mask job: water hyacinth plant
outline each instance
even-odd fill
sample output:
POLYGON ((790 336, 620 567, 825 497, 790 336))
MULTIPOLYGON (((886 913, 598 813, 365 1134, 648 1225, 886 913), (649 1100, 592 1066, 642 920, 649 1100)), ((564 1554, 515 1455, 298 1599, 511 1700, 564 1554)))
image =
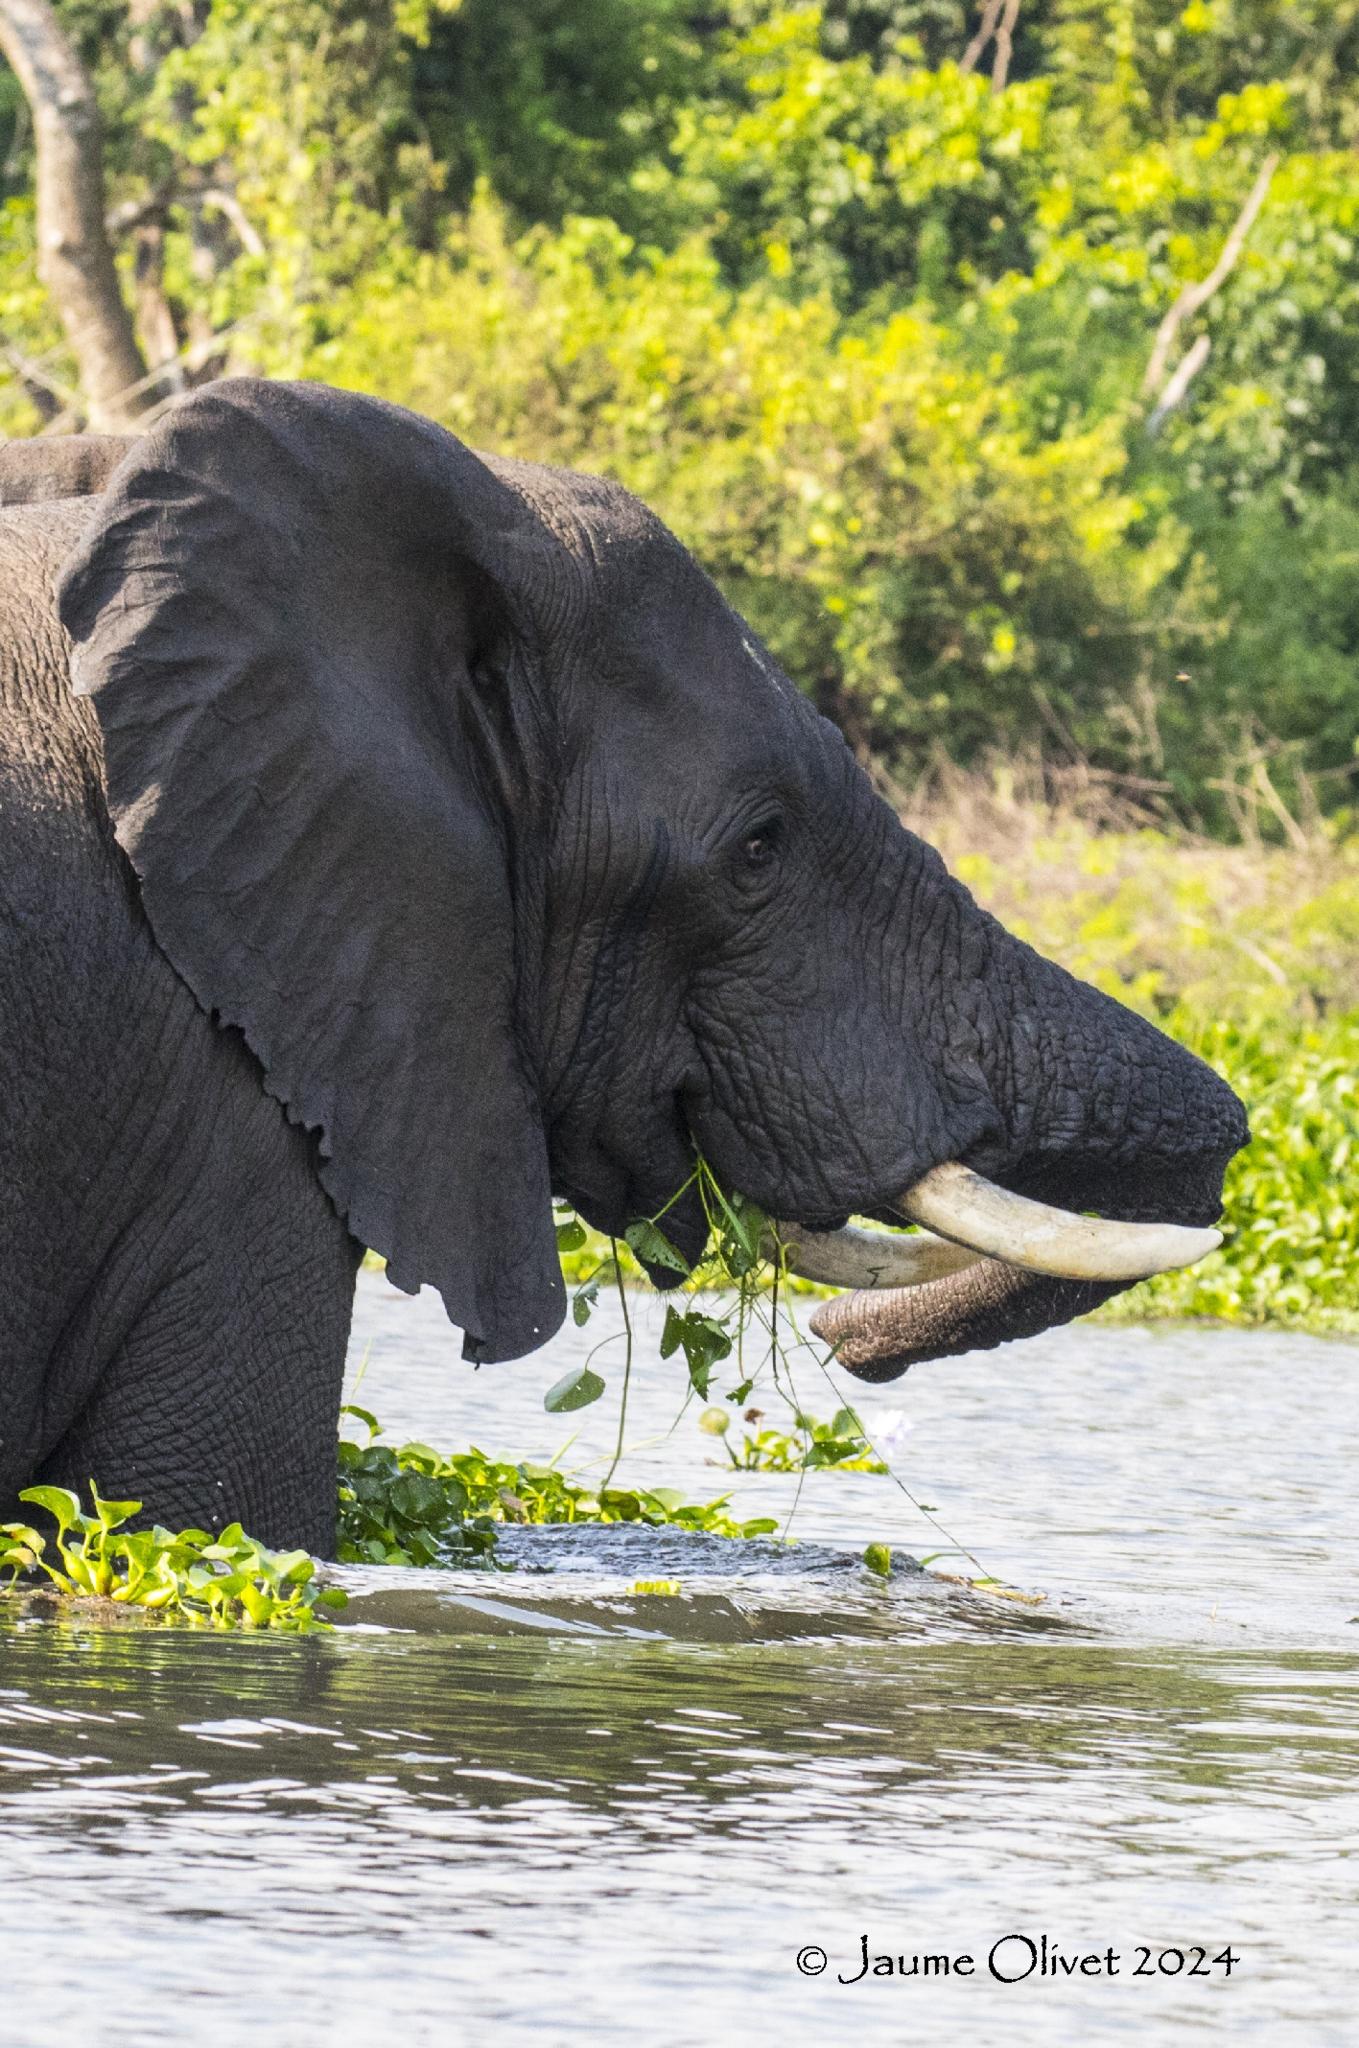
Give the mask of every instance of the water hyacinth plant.
POLYGON ((364 1430, 364 1442, 342 1440, 340 1448, 340 1511, 337 1556, 345 1563, 459 1566, 510 1569, 496 1554, 497 1531, 507 1523, 533 1525, 631 1523, 733 1537, 751 1537, 772 1534, 779 1525, 773 1516, 741 1520, 730 1515, 725 1497, 706 1503, 687 1502, 677 1490, 603 1484, 597 1488, 571 1479, 552 1465, 497 1460, 474 1446, 462 1453, 442 1454, 419 1442, 393 1448, 378 1441, 382 1427, 367 1410, 350 1406, 343 1412, 364 1430))
MULTIPOLYGON (((822 1422, 800 1409, 794 1417, 794 1433, 769 1428, 744 1431, 738 1448, 732 1441, 732 1418, 726 1410, 712 1407, 700 1414, 700 1428, 719 1438, 735 1470, 792 1473, 823 1469, 884 1475, 890 1468, 867 1441, 859 1416, 849 1407, 841 1407, 829 1422, 822 1422)), ((752 1407, 744 1412, 743 1421, 752 1427, 765 1419, 761 1410, 752 1407)))
POLYGON ((23 1490, 19 1499, 50 1514, 58 1527, 51 1545, 57 1561, 48 1559, 48 1539, 32 1526, 15 1522, 0 1525, 0 1572, 8 1571, 11 1585, 23 1573, 40 1570, 60 1593, 77 1598, 101 1599, 179 1620, 196 1627, 260 1629, 300 1633, 329 1623, 328 1611, 343 1608, 348 1598, 341 1589, 316 1585, 314 1561, 306 1551, 273 1552, 233 1523, 216 1535, 195 1528, 174 1533, 160 1526, 132 1531, 122 1526, 141 1511, 140 1501, 103 1499, 91 1482, 92 1513, 85 1512, 77 1495, 61 1486, 38 1486, 23 1490))

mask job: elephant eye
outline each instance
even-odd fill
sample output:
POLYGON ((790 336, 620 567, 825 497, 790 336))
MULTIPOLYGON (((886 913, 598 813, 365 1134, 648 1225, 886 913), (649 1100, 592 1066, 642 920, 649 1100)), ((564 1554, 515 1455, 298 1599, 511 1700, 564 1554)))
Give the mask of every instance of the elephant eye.
POLYGON ((741 856, 743 864, 748 869, 759 871, 767 869, 776 858, 782 833, 782 820, 775 817, 764 821, 745 837, 741 846, 741 856))

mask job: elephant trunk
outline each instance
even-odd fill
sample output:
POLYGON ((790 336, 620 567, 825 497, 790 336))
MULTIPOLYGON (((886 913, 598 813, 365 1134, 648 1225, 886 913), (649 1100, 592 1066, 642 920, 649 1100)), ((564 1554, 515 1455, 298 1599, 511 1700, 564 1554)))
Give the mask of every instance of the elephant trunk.
POLYGON ((872 1383, 896 1379, 914 1363, 992 1347, 1004 1341, 1031 1336, 1090 1312, 1128 1283, 1116 1281, 1071 1281, 1038 1274, 991 1259, 982 1259, 955 1273, 921 1285, 847 1294, 821 1306, 810 1320, 814 1333, 833 1348, 836 1361, 857 1377, 872 1383))

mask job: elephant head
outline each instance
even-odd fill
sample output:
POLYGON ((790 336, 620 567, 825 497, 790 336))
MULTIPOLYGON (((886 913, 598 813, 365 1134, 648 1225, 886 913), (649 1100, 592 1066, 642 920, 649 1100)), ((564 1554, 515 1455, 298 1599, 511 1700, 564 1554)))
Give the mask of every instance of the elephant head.
MULTIPOLYGON (((971 1226, 935 1170, 976 1169, 1001 1189, 1133 1221, 1205 1226, 1218 1214, 1223 1166, 1247 1135, 1236 1098, 1174 1043, 1005 934, 877 797, 837 731, 816 714, 677 541, 635 498, 599 479, 479 455, 397 407, 317 386, 230 380, 181 400, 123 461, 61 586, 77 688, 93 696, 104 740, 110 808, 159 943, 203 1005, 247 1038, 273 1094, 315 1135, 318 1174, 357 1237, 385 1254, 398 1285, 435 1284, 475 1358, 515 1357, 547 1340, 565 1307, 550 1212, 554 1191, 609 1233, 667 1204, 702 1153, 720 1178, 805 1235, 908 1207, 992 1256, 844 1309, 843 1356, 868 1374, 1067 1320, 1126 1282, 1140 1252, 1010 1263, 1005 1234, 971 1226)), ((693 1192, 668 1209, 665 1230, 692 1256, 706 1233, 693 1192)))

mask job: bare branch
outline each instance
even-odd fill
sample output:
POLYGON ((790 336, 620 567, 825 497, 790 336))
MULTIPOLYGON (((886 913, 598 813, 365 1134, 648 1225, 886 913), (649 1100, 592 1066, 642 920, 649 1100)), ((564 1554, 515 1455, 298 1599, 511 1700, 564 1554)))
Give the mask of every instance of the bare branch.
POLYGON ((164 284, 164 227, 157 221, 145 222, 135 233, 134 286, 137 328, 146 357, 155 370, 163 372, 166 391, 177 393, 187 388, 184 371, 176 360, 182 343, 164 284))
POLYGON ((1142 384, 1142 397, 1150 397, 1162 383, 1167 363, 1181 326, 1208 303, 1233 270, 1266 197, 1281 157, 1272 152, 1265 160, 1212 269, 1204 280, 1184 286, 1160 324, 1142 384))
POLYGON ((1152 438, 1158 433, 1166 418, 1182 403, 1192 381, 1207 360, 1211 350, 1211 339, 1205 331, 1199 335, 1166 382, 1145 424, 1145 433, 1152 438))
POLYGON ((0 352, 22 385, 45 424, 55 419, 68 407, 79 402, 79 396, 70 387, 47 371, 40 363, 7 342, 0 347, 0 352))
POLYGON ((1019 10, 1020 0, 1005 0, 1004 10, 997 29, 992 74, 992 86, 995 91, 1002 91, 1007 83, 1009 66, 1013 50, 1013 34, 1019 10))
POLYGON ((104 182, 98 112, 91 80, 48 0, 0 0, 0 47, 17 77, 32 112, 37 156, 37 224, 39 272, 63 324, 76 361, 92 427, 115 430, 130 426, 136 414, 122 395, 143 377, 145 369, 121 292, 105 227, 104 182))
POLYGON ((201 192, 200 203, 205 208, 215 208, 227 219, 246 253, 257 258, 267 254, 264 242, 233 192, 219 188, 210 188, 201 192))
MULTIPOLYGON (((182 368, 190 379, 220 353, 225 353, 226 346, 234 335, 249 332, 254 324, 253 318, 247 317, 189 343, 169 361, 161 364, 118 397, 125 402, 137 402, 136 426, 144 431, 175 398, 170 372, 182 368)), ((73 404, 66 413, 58 416, 45 431, 71 432, 79 426, 78 407, 73 404)))
POLYGON ((959 71, 969 75, 978 64, 987 44, 996 30, 1006 0, 985 0, 980 23, 960 62, 959 71))
POLYGON ((116 241, 132 231, 148 224, 162 224, 173 200, 173 188, 163 186, 154 192, 141 198, 124 201, 109 210, 105 217, 105 228, 110 240, 116 241))

